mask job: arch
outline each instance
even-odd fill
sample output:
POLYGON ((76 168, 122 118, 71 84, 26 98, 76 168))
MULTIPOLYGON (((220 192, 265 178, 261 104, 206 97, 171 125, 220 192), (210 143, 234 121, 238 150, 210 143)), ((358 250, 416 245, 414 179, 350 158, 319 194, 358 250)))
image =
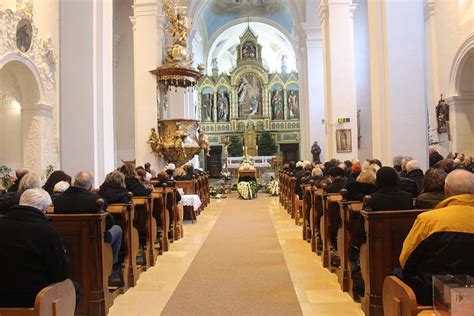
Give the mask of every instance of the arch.
POLYGON ((467 61, 474 56, 474 33, 467 37, 467 38, 460 47, 454 58, 453 63, 451 68, 450 81, 450 89, 449 94, 452 96, 456 96, 462 94, 461 88, 460 90, 461 84, 460 79, 462 78, 464 67, 467 61))
POLYGON ((31 81, 33 78, 36 85, 36 91, 32 91, 38 96, 35 98, 36 103, 44 100, 44 88, 42 82, 41 77, 38 70, 32 61, 28 58, 20 54, 14 53, 9 53, 0 58, 0 70, 1 70, 10 65, 16 65, 20 66, 16 69, 19 71, 19 76, 25 78, 19 81, 21 88, 24 89, 24 85, 27 84, 26 81, 31 81))

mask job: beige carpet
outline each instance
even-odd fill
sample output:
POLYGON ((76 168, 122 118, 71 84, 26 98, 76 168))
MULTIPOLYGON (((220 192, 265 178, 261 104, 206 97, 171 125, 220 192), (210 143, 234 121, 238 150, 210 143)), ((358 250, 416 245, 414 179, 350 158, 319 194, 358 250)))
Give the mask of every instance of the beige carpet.
POLYGON ((302 312, 282 252, 278 239, 264 200, 260 199, 249 201, 239 200, 235 193, 230 198, 214 227, 164 309, 162 315, 301 315, 302 312))

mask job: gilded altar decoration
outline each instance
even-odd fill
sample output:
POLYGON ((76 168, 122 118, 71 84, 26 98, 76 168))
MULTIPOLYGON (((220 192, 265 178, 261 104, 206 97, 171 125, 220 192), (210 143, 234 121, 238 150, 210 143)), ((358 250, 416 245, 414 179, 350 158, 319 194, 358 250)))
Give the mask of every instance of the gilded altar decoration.
POLYGON ((163 157, 166 162, 175 164, 177 167, 181 167, 191 159, 203 149, 202 139, 199 139, 200 135, 198 135, 199 125, 197 120, 185 119, 171 119, 167 120, 160 120, 158 123, 158 131, 153 128, 151 129, 151 133, 147 141, 153 152, 162 157, 163 157))
POLYGON ((203 76, 204 67, 198 67, 198 71, 192 68, 193 59, 189 57, 187 49, 188 32, 191 28, 191 22, 186 13, 187 8, 178 4, 178 0, 162 0, 163 9, 169 25, 165 30, 172 35, 172 45, 167 48, 165 64, 150 72, 157 76, 157 82, 163 84, 167 90, 172 86, 184 88, 195 87, 198 80, 203 76))

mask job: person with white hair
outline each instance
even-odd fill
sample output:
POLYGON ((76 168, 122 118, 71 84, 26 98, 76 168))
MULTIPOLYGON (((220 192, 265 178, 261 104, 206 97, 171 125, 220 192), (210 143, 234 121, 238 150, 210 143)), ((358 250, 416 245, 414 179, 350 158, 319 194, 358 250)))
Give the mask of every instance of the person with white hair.
POLYGON ((19 185, 22 179, 25 175, 29 173, 29 170, 25 168, 18 168, 15 173, 16 175, 16 179, 12 186, 8 188, 8 192, 17 192, 19 188, 19 185))
POLYGON ((303 161, 299 161, 296 163, 296 167, 293 171, 293 174, 296 178, 295 188, 295 192, 300 198, 301 200, 303 193, 301 186, 302 182, 302 178, 305 177, 305 173, 304 166, 305 166, 303 161))
POLYGON ((433 210, 419 214, 403 245, 400 260, 403 271, 399 272, 401 278, 414 290, 418 303, 422 305, 432 305, 432 275, 440 274, 444 275, 448 274, 455 275, 461 274, 474 275, 474 220, 474 174, 464 170, 455 170, 447 175, 444 188, 446 199, 437 204, 433 210))
POLYGON ((415 160, 408 161, 405 167, 407 172, 407 176, 406 178, 411 180, 415 182, 417 186, 418 192, 417 196, 420 192, 421 192, 424 175, 423 171, 421 169, 418 164, 419 163, 415 160))
POLYGON ((403 156, 401 155, 397 155, 393 157, 393 167, 399 174, 402 170, 402 164, 403 156))
POLYGON ((65 181, 58 181, 54 186, 53 190, 53 194, 51 194, 51 198, 53 202, 57 197, 63 193, 70 187, 70 183, 65 181))
POLYGON ((21 196, 19 204, 11 208, 4 217, 0 219, 0 281, 0 307, 34 307, 36 296, 42 289, 51 284, 65 280, 69 274, 69 264, 59 232, 50 224, 45 214, 47 208, 51 201, 49 194, 41 188, 26 189, 21 196))
POLYGON ((399 173, 400 175, 400 177, 405 178, 407 177, 406 164, 410 161, 414 159, 410 156, 404 156, 401 163, 401 170, 403 170, 399 173))
POLYGON ((19 204, 20 198, 23 192, 29 189, 36 188, 42 188, 42 183, 41 176, 35 173, 31 172, 23 176, 22 177, 17 190, 14 192, 8 192, 0 198, 0 214, 4 214, 12 207, 19 204))

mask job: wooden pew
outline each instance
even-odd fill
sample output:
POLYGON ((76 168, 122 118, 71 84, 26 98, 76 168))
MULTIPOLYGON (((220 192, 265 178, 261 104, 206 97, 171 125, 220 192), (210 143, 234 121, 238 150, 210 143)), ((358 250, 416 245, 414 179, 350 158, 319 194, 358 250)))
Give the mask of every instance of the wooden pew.
POLYGON ((101 316, 106 315, 116 296, 123 292, 123 288, 113 289, 109 291, 108 280, 112 270, 112 265, 113 259, 111 246, 104 241, 104 234, 106 230, 106 218, 109 214, 104 212, 96 214, 48 214, 47 217, 52 221, 49 223, 59 231, 70 260, 70 279, 79 283, 82 291, 82 296, 75 315, 81 316, 92 315, 97 315, 101 316))
POLYGON ((311 247, 312 251, 318 253, 316 254, 321 255, 323 246, 322 241, 320 228, 321 220, 323 213, 323 208, 322 189, 314 187, 311 187, 311 194, 312 197, 311 202, 310 219, 311 241, 311 247))
POLYGON ((383 310, 385 316, 415 316, 424 311, 433 311, 432 306, 421 306, 417 304, 416 296, 411 288, 396 276, 388 276, 384 278, 383 289, 383 310))
POLYGON ((30 308, 0 308, 0 315, 5 316, 70 316, 74 315, 74 311, 76 302, 76 294, 73 282, 69 279, 64 280, 64 281, 52 284, 42 289, 37 295, 35 300, 34 307, 30 308))
POLYGON ((338 193, 329 193, 325 192, 327 185, 325 184, 322 185, 323 192, 321 193, 322 203, 322 216, 320 224, 320 234, 322 242, 322 257, 323 267, 327 268, 332 271, 333 269, 333 260, 339 260, 337 257, 337 253, 332 252, 331 233, 337 230, 340 224, 340 217, 338 201, 342 200, 342 196, 338 193))
POLYGON ((160 187, 155 189, 152 193, 153 203, 153 216, 157 224, 157 239, 159 246, 159 255, 169 250, 168 228, 169 226, 169 215, 167 210, 166 195, 166 190, 160 187))
POLYGON ((138 229, 140 234, 145 237, 145 240, 143 252, 144 264, 147 269, 152 266, 154 266, 158 253, 155 249, 155 244, 157 236, 157 223, 155 218, 152 213, 153 213, 153 199, 150 195, 149 197, 133 197, 133 202, 135 210, 135 216, 138 217, 138 229))
POLYGON ((284 180, 283 182, 284 176, 284 171, 282 170, 280 170, 278 174, 279 192, 279 202, 282 206, 283 205, 283 201, 284 187, 284 180))
MULTIPOLYGON (((180 239, 183 235, 183 224, 182 220, 176 199, 176 192, 177 190, 175 186, 175 182, 171 181, 168 186, 167 195, 167 205, 170 212, 170 221, 172 225, 172 241, 180 239)), ((202 186, 200 189, 202 195, 202 186)))
POLYGON ((341 288, 344 291, 348 291, 351 296, 354 300, 358 300, 355 289, 362 281, 361 279, 358 280, 351 277, 355 273, 352 269, 350 260, 353 256, 352 250, 355 242, 358 246, 362 242, 357 240, 360 238, 360 229, 361 221, 360 212, 363 207, 363 203, 359 201, 347 201, 347 190, 342 188, 341 192, 342 200, 338 202, 340 207, 341 224, 338 231, 337 237, 338 253, 340 260, 340 264, 336 271, 341 288))
POLYGON ((302 234, 303 240, 310 242, 311 240, 311 234, 310 215, 312 204, 312 190, 315 186, 315 182, 311 179, 310 183, 302 186, 303 191, 302 210, 302 234))
POLYGON ((296 195, 295 191, 296 185, 296 177, 290 177, 289 182, 289 189, 288 200, 289 198, 288 208, 287 210, 293 219, 295 218, 295 214, 296 202, 295 195, 296 195))
POLYGON ((121 226, 123 232, 122 237, 122 251, 124 255, 124 260, 122 266, 124 273, 123 272, 124 286, 124 292, 130 287, 134 287, 139 277, 140 273, 144 271, 147 267, 137 264, 137 257, 139 250, 139 236, 137 228, 134 226, 135 212, 135 207, 133 203, 117 203, 108 205, 107 211, 114 216, 115 222, 117 225, 121 226))
MULTIPOLYGON (((187 195, 198 195, 199 197, 198 180, 194 179, 192 180, 180 180, 176 181, 176 187, 179 188, 183 189, 184 194, 187 195)), ((183 206, 184 212, 190 214, 189 218, 186 219, 190 219, 194 221, 196 219, 196 215, 200 213, 200 211, 204 208, 205 202, 205 197, 203 196, 204 197, 200 197, 201 203, 202 203, 199 209, 195 211, 193 207, 191 206, 183 206)))
POLYGON ((371 211, 370 208, 371 199, 369 195, 364 198, 365 210, 360 211, 363 217, 367 241, 361 246, 360 255, 362 277, 364 281, 365 289, 365 294, 361 302, 361 307, 366 315, 375 316, 383 315, 383 300, 382 293, 384 278, 388 275, 392 273, 393 269, 400 267, 399 258, 404 241, 410 230, 417 216, 426 210, 413 209, 411 210, 389 211, 371 211))

